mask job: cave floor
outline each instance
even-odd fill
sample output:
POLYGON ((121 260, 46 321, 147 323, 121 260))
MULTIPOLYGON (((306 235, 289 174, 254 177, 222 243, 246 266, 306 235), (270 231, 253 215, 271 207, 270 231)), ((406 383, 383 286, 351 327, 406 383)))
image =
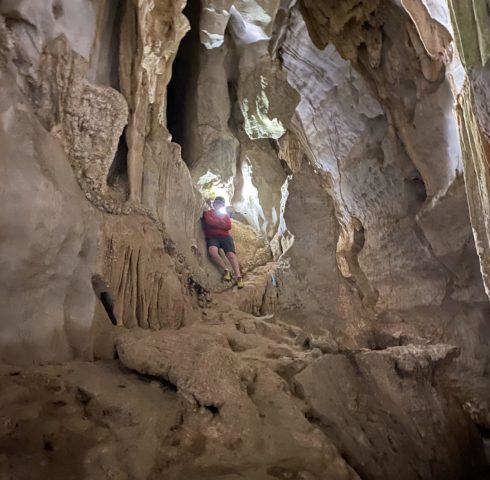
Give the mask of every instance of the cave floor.
MULTIPOLYGON (((118 359, 92 362, 75 362, 24 367, 0 365, 0 479, 28 480, 105 479, 227 480, 322 479, 391 478, 398 465, 405 465, 397 477, 408 480, 417 471, 421 478, 464 478, 450 457, 468 446, 477 450, 483 448, 467 415, 445 396, 450 389, 466 407, 476 424, 489 425, 490 382, 448 375, 445 382, 434 383, 434 370, 450 365, 456 349, 446 345, 395 347, 380 351, 366 350, 339 352, 333 338, 310 335, 276 315, 265 312, 274 300, 263 293, 270 278, 269 265, 249 275, 245 290, 227 289, 213 296, 213 302, 203 311, 202 322, 176 330, 153 331, 116 327, 115 342, 118 359), (378 454, 386 458, 386 467, 373 477, 372 466, 379 461, 378 454)), ((478 472, 478 456, 468 462, 478 472)), ((485 473, 476 473, 471 478, 486 478, 485 473)))

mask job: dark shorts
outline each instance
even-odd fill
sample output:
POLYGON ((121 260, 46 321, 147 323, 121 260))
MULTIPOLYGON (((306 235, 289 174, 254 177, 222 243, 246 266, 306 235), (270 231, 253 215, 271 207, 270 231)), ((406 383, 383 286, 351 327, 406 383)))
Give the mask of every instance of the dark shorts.
POLYGON ((235 253, 235 247, 233 239, 230 235, 225 237, 210 237, 206 239, 207 245, 208 248, 212 246, 223 249, 223 250, 226 253, 224 254, 232 252, 235 253))

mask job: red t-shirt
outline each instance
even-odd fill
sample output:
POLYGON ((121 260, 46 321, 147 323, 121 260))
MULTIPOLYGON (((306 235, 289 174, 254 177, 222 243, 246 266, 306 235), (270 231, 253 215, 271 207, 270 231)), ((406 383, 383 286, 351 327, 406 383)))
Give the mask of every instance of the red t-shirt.
POLYGON ((206 238, 215 237, 224 237, 228 236, 230 231, 232 227, 231 220, 228 214, 219 214, 215 209, 211 209, 204 212, 203 219, 203 224, 206 238))

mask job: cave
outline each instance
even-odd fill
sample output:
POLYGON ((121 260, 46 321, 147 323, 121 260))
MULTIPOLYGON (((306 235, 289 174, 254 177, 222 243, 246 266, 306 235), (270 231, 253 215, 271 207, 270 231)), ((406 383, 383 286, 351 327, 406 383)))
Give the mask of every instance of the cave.
POLYGON ((40 2, 0 2, 0 55, 0 143, 2 152, 0 210, 0 480, 161 480, 417 480, 485 480, 490 478, 490 178, 490 13, 481 4, 442 0, 408 2, 357 0, 341 7, 338 1, 261 2, 92 0, 40 2))

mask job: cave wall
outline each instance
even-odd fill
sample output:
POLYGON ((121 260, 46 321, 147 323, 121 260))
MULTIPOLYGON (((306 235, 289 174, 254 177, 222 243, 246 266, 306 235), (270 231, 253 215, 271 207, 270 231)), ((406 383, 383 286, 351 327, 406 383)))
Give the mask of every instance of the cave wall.
MULTIPOLYGON (((273 237, 278 226, 281 197, 280 190, 286 176, 277 160, 277 149, 267 140, 280 138, 285 132, 299 98, 295 90, 289 86, 279 64, 269 52, 277 13, 280 9, 279 1, 266 2, 225 2, 221 3, 203 2, 199 22, 200 44, 196 40, 196 33, 192 34, 194 64, 199 64, 198 74, 191 81, 192 86, 187 96, 183 114, 187 119, 184 130, 179 136, 185 140, 184 156, 191 169, 192 176, 204 196, 222 195, 247 217, 248 222, 269 238, 273 237)), ((190 58, 183 58, 182 62, 190 62, 190 58)), ((185 56, 184 49, 177 54, 185 56)))
MULTIPOLYGON (((465 73, 453 50, 449 13, 442 4, 380 1, 363 2, 351 11, 336 9, 333 2, 261 2, 193 2, 186 10, 194 26, 179 57, 179 46, 189 28, 182 2, 100 2, 2 2, 0 8, 11 36, 15 83, 44 129, 60 143, 86 200, 84 204, 106 228, 89 229, 90 243, 99 242, 98 269, 109 277, 125 324, 135 311, 138 326, 167 326, 161 316, 169 297, 183 297, 174 306, 180 323, 195 316, 185 297, 188 277, 210 289, 219 278, 207 259, 199 220, 204 194, 224 192, 252 226, 274 241, 276 257, 282 264, 283 305, 290 313, 306 306, 303 324, 333 330, 364 345, 377 330, 402 328, 427 335, 433 340, 454 338, 466 345, 465 361, 484 367, 486 329, 483 324, 487 307, 478 260, 485 253, 485 232, 472 236, 486 220, 470 222, 463 178, 463 163, 454 108, 456 95, 461 92, 465 73), (112 236, 122 257, 140 258, 142 238, 130 231, 147 228, 154 247, 146 267, 127 275, 116 257, 113 264, 102 261, 112 236), (176 57, 175 79, 189 76, 178 134, 174 144, 166 123, 179 115, 175 105, 168 109, 167 89, 176 57), (172 287, 166 295, 164 282, 154 292, 154 258, 172 287), (76 34, 68 26, 78 14, 84 18, 76 34), (463 334, 454 318, 475 326, 463 334), (118 228, 127 241, 118 244, 118 228), (484 331, 481 340, 474 340, 478 329, 484 331), (112 222, 110 215, 129 219, 112 222), (319 261, 312 268, 308 255, 319 261), (192 59, 183 58, 192 50, 192 59)), ((472 71, 479 125, 486 125, 486 69, 472 71)), ((93 307, 88 301, 82 315, 86 327, 93 307)))
POLYGON ((458 99, 458 112, 461 140, 463 145, 465 172, 465 180, 472 226, 486 292, 490 296, 489 247, 490 243, 489 208, 489 161, 490 111, 488 105, 489 93, 488 86, 490 78, 490 30, 488 26, 490 18, 488 7, 483 1, 477 3, 470 9, 468 5, 450 1, 449 3, 456 34, 456 39, 461 57, 468 71, 468 78, 464 88, 458 99))
MULTIPOLYGON (((189 27, 183 0, 0 2, 0 143, 3 151, 0 221, 0 359, 16 363, 114 357, 114 336, 119 357, 126 368, 167 381, 176 411, 164 439, 157 420, 163 412, 159 396, 149 425, 156 428, 149 457, 138 451, 129 460, 116 458, 121 439, 93 453, 94 470, 124 463, 123 471, 149 458, 141 471, 205 472, 210 476, 252 471, 256 462, 264 476, 301 477, 364 478, 476 478, 483 463, 481 438, 468 417, 488 432, 488 397, 466 389, 472 381, 478 390, 489 371, 489 305, 485 291, 488 245, 488 65, 473 65, 466 74, 454 51, 449 14, 442 2, 370 0, 339 3, 331 0, 294 2, 205 0, 187 5, 193 30, 181 43, 189 27), (219 274, 208 262, 199 218, 205 197, 223 191, 252 227, 234 221, 234 234, 248 285, 242 292, 218 284, 219 274), (102 274, 113 292, 120 329, 110 327, 89 283, 94 272, 102 274), (458 358, 450 371, 465 392, 457 399, 438 374, 458 358), (279 468, 285 447, 292 462, 279 468)), ((86 402, 84 390, 69 387, 70 402, 86 402)), ((8 404, 26 394, 37 396, 38 386, 9 395, 8 404)), ((127 409, 114 408, 127 436, 127 409)), ((105 397, 91 406, 106 417, 105 397)), ((121 391, 120 375, 107 374, 121 391)), ((5 456, 0 456, 0 472, 5 471, 5 456)))
POLYGON ((174 323, 161 318, 163 313, 191 321, 197 303, 188 284, 209 286, 219 278, 204 253, 204 240, 199 219, 203 200, 193 185, 190 173, 180 156, 180 147, 172 142, 165 123, 166 89, 171 73, 171 65, 180 41, 189 24, 181 13, 184 3, 161 3, 155 8, 148 2, 118 1, 36 2, 26 1, 1 3, 3 51, 2 74, 4 101, 4 159, 2 163, 10 188, 2 191, 6 205, 15 205, 17 197, 24 214, 15 218, 11 207, 2 211, 2 230, 12 232, 1 241, 5 259, 4 280, 8 294, 2 316, 3 356, 10 361, 59 360, 76 356, 90 358, 95 299, 90 280, 93 273, 101 273, 115 294, 121 320, 137 311, 135 322, 144 327, 160 328, 174 323), (140 231, 147 231, 155 240, 146 264, 141 260, 131 276, 118 266, 125 254, 137 262, 141 246, 140 231), (101 261, 106 252, 107 237, 122 238, 114 244, 114 254, 101 261), (29 355, 20 353, 32 344, 29 355), (121 222, 113 221, 112 216, 121 217, 121 222), (11 108, 6 99, 15 99, 11 108), (155 286, 155 275, 162 280, 155 286), (38 196, 30 196, 36 187, 38 196))
MULTIPOLYGON (((336 249, 338 274, 347 284, 336 297, 345 321, 336 323, 351 332, 388 331, 416 332, 434 340, 443 338, 463 346, 463 362, 484 371, 488 352, 485 345, 488 330, 484 321, 488 308, 470 223, 463 174, 463 165, 454 105, 464 80, 464 70, 450 47, 451 29, 448 9, 433 1, 431 10, 414 8, 414 4, 396 6, 389 2, 363 2, 352 9, 338 9, 333 2, 299 2, 307 26, 294 9, 279 53, 290 82, 302 95, 291 130, 300 145, 300 152, 319 174, 334 203, 339 232, 336 249), (457 317, 469 326, 464 333, 453 320, 457 317), (312 39, 303 32, 307 27, 312 39)), ((338 288, 339 282, 335 279, 327 286, 321 286, 324 293, 338 288)), ((331 315, 325 315, 324 324, 329 325, 331 315)), ((358 340, 370 342, 362 333, 358 340)), ((321 247, 312 251, 320 254, 321 247)), ((315 289, 315 281, 308 286, 315 289)))
POLYGON ((361 76, 351 67, 350 63, 342 59, 333 46, 323 50, 316 49, 308 39, 302 19, 297 15, 284 44, 284 66, 290 73, 290 81, 304 94, 298 113, 314 166, 327 174, 342 230, 337 250, 344 274, 358 284, 366 303, 378 311, 432 304, 440 301, 444 295, 446 280, 442 268, 431 256, 423 242, 416 234, 413 214, 423 202, 425 193, 418 180, 418 174, 408 159, 403 147, 377 99, 370 91, 361 76), (353 258, 352 251, 355 247, 354 239, 356 232, 364 236, 362 249, 353 258))
MULTIPOLYGON (((60 195, 83 196, 68 203, 70 210, 51 219, 52 233, 35 241, 39 243, 60 242, 63 247, 46 259, 38 274, 54 276, 53 288, 60 290, 56 302, 51 297, 26 303, 26 310, 39 309, 38 315, 18 313, 18 317, 30 316, 13 328, 9 321, 10 307, 2 314, 5 344, 12 346, 12 355, 5 348, 5 358, 17 361, 18 341, 40 336, 30 326, 39 325, 44 337, 37 350, 32 350, 32 358, 65 359, 73 356, 92 357, 90 338, 93 325, 95 298, 89 281, 93 273, 101 273, 115 296, 116 312, 121 324, 154 329, 176 327, 195 321, 199 292, 205 292, 219 281, 219 274, 207 257, 200 219, 204 199, 194 185, 190 170, 181 157, 181 147, 172 141, 167 125, 167 89, 180 42, 189 28, 189 21, 182 12, 186 2, 87 1, 67 2, 55 0, 41 4, 25 0, 19 2, 1 1, 0 11, 4 19, 6 79, 12 77, 12 85, 5 86, 5 94, 24 102, 37 132, 25 134, 25 141, 37 144, 43 136, 63 150, 53 155, 65 168, 60 195), (56 342, 52 349, 45 348, 54 337, 56 342), (71 250, 64 246, 73 238, 71 250), (68 179, 71 171, 76 183, 68 179), (56 274, 62 287, 56 286, 56 274), (62 231, 69 240, 62 241, 62 231)), ((211 75, 220 75, 219 63, 211 59, 208 68, 199 69, 201 81, 214 87, 216 104, 209 104, 204 92, 198 98, 202 124, 211 111, 223 112, 222 125, 226 126, 232 113, 227 73, 216 83, 211 75), (215 88, 220 85, 226 90, 226 94, 215 88)), ((243 243, 243 262, 245 267, 257 264, 254 235, 238 231, 243 243)), ((225 148, 224 155, 230 167, 227 182, 233 184, 237 159, 225 148)), ((13 158, 25 156, 20 142, 6 148, 13 158)), ((271 203, 280 201, 280 195, 262 187, 260 194, 272 198, 271 203)), ((49 210, 60 208, 54 198, 47 198, 42 205, 49 210)), ((31 217, 39 207, 26 199, 25 208, 31 217)), ((18 285, 27 282, 28 271, 19 270, 18 285)), ((271 165, 268 179, 273 182, 277 168, 271 165)), ((261 263, 268 259, 267 249, 261 247, 261 263)), ((232 149, 237 149, 238 140, 230 135, 232 149)), ((266 145, 267 159, 271 160, 271 147, 266 145)), ((9 171, 13 189, 18 182, 9 171)), ((273 231, 275 219, 270 221, 269 234, 273 231)), ((30 234, 24 229, 25 241, 30 241, 30 234)), ((12 221, 9 215, 5 220, 6 229, 12 221)), ((4 281, 9 282, 12 266, 4 281)), ((39 213, 39 217, 49 217, 49 213, 39 213)), ((22 292, 29 296, 31 286, 22 292)))
POLYGON ((24 363, 41 360, 50 361, 70 358, 74 354, 87 357, 91 356, 90 324, 95 301, 90 282, 92 270, 95 262, 97 219, 77 185, 70 165, 60 143, 44 129, 25 95, 18 88, 18 71, 12 60, 11 50, 14 40, 3 18, 0 25, 2 47, 0 80, 1 140, 2 158, 0 168, 4 182, 0 194, 2 202, 0 221, 2 232, 0 262, 2 266, 0 276, 1 292, 0 347, 2 360, 24 363))

